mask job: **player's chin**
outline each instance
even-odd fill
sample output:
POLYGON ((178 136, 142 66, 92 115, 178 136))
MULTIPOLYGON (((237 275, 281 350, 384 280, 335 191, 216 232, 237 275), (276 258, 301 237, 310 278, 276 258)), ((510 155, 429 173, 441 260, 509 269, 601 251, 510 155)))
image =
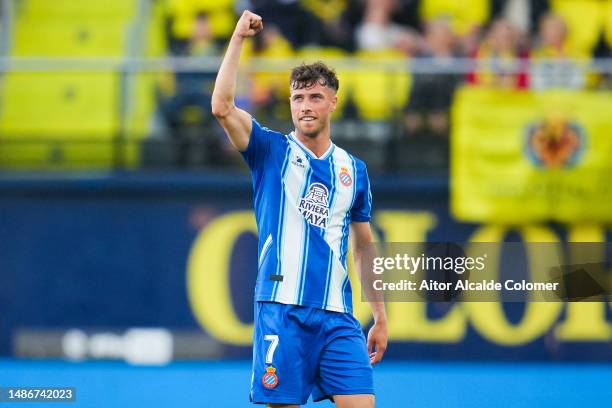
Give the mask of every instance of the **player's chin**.
POLYGON ((310 138, 314 138, 317 137, 321 130, 320 127, 308 124, 305 126, 299 126, 299 129, 302 134, 310 138))

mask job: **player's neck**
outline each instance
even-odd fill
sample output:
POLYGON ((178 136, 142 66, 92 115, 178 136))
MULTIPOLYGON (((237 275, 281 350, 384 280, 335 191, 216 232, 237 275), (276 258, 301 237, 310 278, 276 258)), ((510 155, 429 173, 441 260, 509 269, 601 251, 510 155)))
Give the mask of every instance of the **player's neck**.
POLYGON ((322 156, 327 152, 331 145, 331 142, 329 128, 325 128, 315 137, 309 137, 304 135, 296 129, 294 133, 299 141, 305 146, 318 158, 322 156))

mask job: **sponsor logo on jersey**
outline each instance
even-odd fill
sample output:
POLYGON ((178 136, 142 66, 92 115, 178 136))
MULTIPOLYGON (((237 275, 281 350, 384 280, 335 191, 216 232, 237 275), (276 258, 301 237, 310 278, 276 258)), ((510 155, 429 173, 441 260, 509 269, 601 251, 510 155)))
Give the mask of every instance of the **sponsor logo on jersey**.
POLYGON ((276 374, 276 368, 272 366, 268 366, 267 368, 266 366, 266 372, 262 377, 262 383, 265 388, 271 389, 275 388, 278 384, 278 377, 276 374))
POLYGON ((301 198, 298 207, 298 209, 308 223, 317 227, 326 228, 329 215, 328 199, 329 195, 327 187, 320 183, 312 183, 309 187, 305 197, 301 198))
POLYGON ((339 172, 339 178, 341 182, 344 186, 351 186, 352 182, 352 179, 347 169, 348 168, 343 167, 342 166, 340 174, 339 172))

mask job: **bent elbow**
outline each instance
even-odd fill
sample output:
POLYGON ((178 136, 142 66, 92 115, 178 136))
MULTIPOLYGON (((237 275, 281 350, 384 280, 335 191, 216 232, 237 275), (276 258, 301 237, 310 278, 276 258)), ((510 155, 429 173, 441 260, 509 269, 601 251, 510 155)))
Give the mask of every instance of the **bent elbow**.
POLYGON ((221 119, 227 116, 227 110, 225 110, 220 107, 213 105, 212 108, 212 113, 216 118, 221 119))
POLYGON ((230 113, 233 107, 233 104, 213 100, 211 104, 212 112, 212 113, 216 118, 221 119, 227 117, 230 113))

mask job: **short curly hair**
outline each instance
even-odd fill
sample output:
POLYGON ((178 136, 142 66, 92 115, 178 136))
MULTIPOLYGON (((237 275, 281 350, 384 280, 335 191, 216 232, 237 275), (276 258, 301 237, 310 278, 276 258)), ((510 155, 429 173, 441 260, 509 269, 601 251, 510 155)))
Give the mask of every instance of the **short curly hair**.
POLYGON ((306 64, 304 63, 297 67, 293 68, 290 78, 290 87, 295 90, 298 89, 310 88, 317 82, 323 86, 330 88, 337 92, 339 88, 339 81, 334 70, 330 68, 320 61, 318 61, 312 64, 306 64))

